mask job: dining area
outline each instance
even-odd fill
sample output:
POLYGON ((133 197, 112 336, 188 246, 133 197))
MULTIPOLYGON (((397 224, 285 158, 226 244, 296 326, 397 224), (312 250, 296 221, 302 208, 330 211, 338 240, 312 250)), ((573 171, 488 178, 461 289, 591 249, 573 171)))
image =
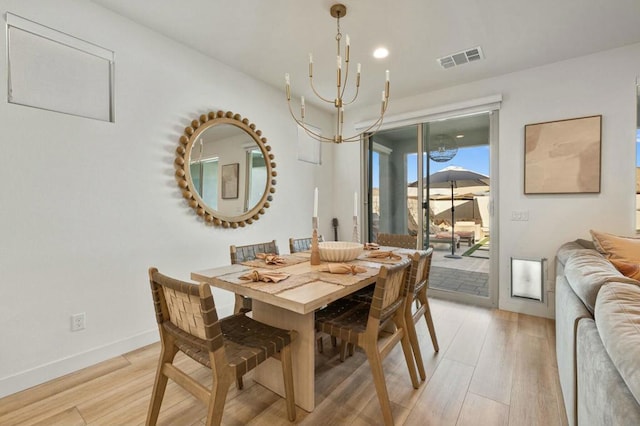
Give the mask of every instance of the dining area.
MULTIPOLYGON (((212 370, 214 374, 213 386, 209 392, 204 389, 191 392, 208 406, 207 424, 220 424, 224 410, 224 401, 231 386, 241 393, 245 385, 244 375, 251 371, 252 380, 286 399, 287 420, 294 421, 298 412, 310 413, 324 400, 316 391, 316 369, 326 369, 326 356, 332 353, 341 365, 358 352, 364 353, 370 370, 368 381, 374 383, 381 416, 386 424, 395 424, 382 360, 397 346, 401 346, 405 367, 405 385, 408 390, 419 389, 426 376, 415 324, 420 320, 428 326, 434 351, 439 349, 426 293, 432 249, 424 251, 349 242, 322 241, 315 232, 311 238, 289 239, 289 254, 280 254, 276 241, 240 246, 230 245, 230 265, 191 272, 191 284, 164 276, 154 269, 149 271, 163 346, 147 422, 156 423, 168 377, 179 383, 193 381, 186 374, 176 373, 169 354, 181 351, 212 370), (215 308, 210 288, 197 292, 194 285, 231 291, 236 297, 235 313, 230 317, 205 319, 201 316, 215 308), (191 299, 194 305, 178 312, 166 295, 168 285, 175 291, 191 288, 193 294, 199 294, 200 300, 191 299), (209 351, 209 358, 203 351, 204 341, 220 341, 218 348, 209 351), (233 381, 224 373, 228 365, 236 373, 233 381), (215 337, 206 335, 212 328, 218 330, 215 337), (220 361, 220 366, 214 367, 213 359, 220 361), (236 332, 236 327, 245 330, 245 334, 236 332), (238 364, 249 366, 238 370, 238 364), (234 354, 229 347, 237 348, 234 354), (264 352, 255 348, 267 348, 264 352)), ((328 382, 331 375, 328 370, 321 379, 328 382)), ((187 390, 200 387, 195 384, 184 386, 187 390)), ((341 380, 338 372, 336 383, 341 380)))
MULTIPOLYGON (((322 108, 304 92, 308 51, 314 49, 318 89, 334 86, 334 74, 326 75, 324 49, 335 42, 334 33, 311 30, 329 23, 328 4, 240 7, 231 2, 201 2, 187 11, 181 2, 130 15, 125 9, 135 3, 112 0, 3 2, 6 31, 8 102, 3 103, 5 159, 3 251, 2 358, 0 373, 0 425, 202 425, 355 424, 440 425, 501 424, 554 424, 562 398, 556 391, 552 304, 535 305, 536 318, 509 302, 508 255, 518 255, 511 233, 525 224, 495 214, 491 227, 493 308, 482 308, 439 292, 436 270, 458 287, 463 279, 438 263, 451 247, 435 247, 428 282, 429 325, 424 302, 408 302, 415 253, 426 254, 422 242, 406 250, 372 239, 373 188, 387 188, 393 203, 378 199, 378 220, 397 220, 400 229, 379 227, 380 232, 405 233, 412 167, 426 178, 433 169, 424 170, 430 137, 440 133, 430 117, 415 117, 417 138, 387 147, 383 132, 407 124, 402 115, 441 111, 444 125, 463 108, 491 111, 491 165, 494 188, 523 175, 506 158, 516 158, 522 146, 508 143, 498 157, 497 139, 514 140, 522 134, 512 122, 498 129, 498 108, 526 123, 537 109, 525 101, 545 83, 515 91, 516 81, 536 82, 537 68, 496 80, 495 92, 487 93, 481 81, 466 91, 446 91, 403 99, 399 89, 403 66, 363 61, 361 101, 349 107, 352 83, 346 93, 343 133, 336 102, 322 108), (100 106, 108 120, 25 105, 19 92, 25 88, 37 100, 85 94, 66 106, 100 106), (312 231, 318 236, 318 256, 324 243, 345 242, 363 244, 354 260, 312 262, 312 231), (252 62, 246 69, 162 31, 205 30, 207 48, 223 48, 252 62), (387 103, 388 67, 394 80, 389 113, 375 138, 359 134, 387 103), (73 85, 73 91, 51 91, 27 79, 47 75, 73 85), (304 120, 333 143, 316 143, 292 118, 287 103, 304 120), (275 71, 257 56, 246 54, 261 38, 269 48, 262 51, 278 64, 275 71), (105 96, 92 97, 75 78, 85 71, 97 72, 85 82, 105 96), (53 40, 52 36, 91 48, 83 53, 53 40), (93 49, 111 51, 111 61, 92 55, 93 49), (166 13, 167 23, 154 28, 150 21, 166 13), (377 163, 381 180, 368 182, 377 163), (234 42, 242 33, 249 37, 245 46, 234 42), (379 242, 378 250, 365 250, 366 242, 379 242), (285 87, 284 72, 291 72, 291 87, 285 87), (415 318, 416 346, 408 314, 415 318), (10 72, 20 65, 34 73, 10 72), (268 75, 278 75, 275 84, 262 79, 268 75), (287 249, 287 239, 302 240, 287 249), (73 67, 79 57, 86 67, 73 67), (244 254, 265 254, 249 260, 244 254)), ((350 80, 356 78, 371 38, 354 32, 363 16, 355 6, 343 22, 353 38, 350 80)), ((566 69, 584 69, 588 58, 548 68, 559 84, 566 69)), ((508 183, 496 208, 523 198, 508 183)), ((623 91, 613 80, 603 86, 617 100, 623 91)), ((551 253, 547 239, 529 248, 543 255, 551 253)), ((627 59, 635 48, 602 54, 627 59)), ((429 197, 416 190, 416 213, 429 197)), ((565 98, 584 99, 573 85, 565 98)), ((620 116, 609 106, 602 115, 620 116)), ((459 148, 475 140, 468 133, 459 148)), ((619 140, 623 131, 604 135, 619 140)), ((560 112, 572 116, 570 103, 560 112)), ((472 219, 458 210, 457 219, 472 219)), ((344 54, 341 75, 347 77, 344 54)), ((473 249, 463 240, 460 250, 473 249)))
MULTIPOLYGON (((282 202, 274 203, 278 173, 273 148, 250 120, 230 111, 211 111, 194 118, 179 137, 173 161, 175 184, 166 209, 159 209, 155 228, 149 229, 145 249, 159 247, 152 255, 119 264, 135 264, 136 276, 147 268, 151 293, 142 276, 135 280, 135 290, 100 292, 100 307, 109 307, 109 319, 100 322, 110 328, 122 322, 133 337, 96 363, 4 398, 0 407, 0 424, 279 424, 460 424, 475 424, 479 413, 488 424, 504 424, 513 412, 516 420, 528 407, 527 395, 510 386, 532 377, 526 369, 531 360, 515 363, 522 352, 511 337, 536 333, 536 340, 544 326, 538 320, 427 297, 433 249, 417 250, 417 243, 368 243, 358 212, 366 202, 353 195, 353 228, 346 226, 329 241, 329 221, 319 222, 318 214, 328 217, 332 208, 351 211, 350 190, 345 203, 331 204, 335 194, 319 199, 317 189, 307 197, 289 190, 293 184, 283 180, 282 202), (180 210, 177 220, 164 223, 162 214, 180 210), (170 245, 171 232, 179 229, 182 244, 170 245), (293 213, 284 207, 294 201, 302 205, 293 213), (289 250, 278 244, 288 232, 289 250), (108 296, 127 294, 115 304, 108 296), (113 315, 110 307, 115 306, 126 315, 113 315), (135 321, 145 324, 140 331, 131 326, 135 321), (171 230, 158 231, 171 222, 171 230), (503 354, 493 349, 507 347, 503 354)), ((131 243, 129 252, 118 247, 113 253, 130 254, 136 245, 131 243)), ((114 286, 111 272, 109 288, 114 286)))

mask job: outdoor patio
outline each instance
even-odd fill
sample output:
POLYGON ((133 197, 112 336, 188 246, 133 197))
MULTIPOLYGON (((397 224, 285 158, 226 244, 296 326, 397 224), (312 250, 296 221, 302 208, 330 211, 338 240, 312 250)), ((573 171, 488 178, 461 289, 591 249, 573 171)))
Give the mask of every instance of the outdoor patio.
POLYGON ((469 247, 465 244, 461 244, 460 249, 456 249, 455 254, 459 254, 463 257, 459 259, 448 258, 444 255, 450 255, 451 251, 450 246, 437 244, 434 248, 429 283, 430 288, 434 288, 442 290, 453 291, 469 294, 487 297, 488 293, 489 262, 488 239, 483 244, 479 244, 469 247))

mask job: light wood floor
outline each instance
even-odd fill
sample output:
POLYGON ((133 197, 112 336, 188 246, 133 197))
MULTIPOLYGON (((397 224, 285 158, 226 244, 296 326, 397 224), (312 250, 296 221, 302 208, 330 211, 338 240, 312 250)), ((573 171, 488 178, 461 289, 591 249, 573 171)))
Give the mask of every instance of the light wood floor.
MULTIPOLYGON (((441 351, 434 354, 424 321, 419 323, 418 328, 428 378, 416 391, 412 388, 400 346, 396 347, 383 363, 396 425, 548 425, 567 425, 558 379, 555 357, 554 321, 525 315, 481 308, 432 299, 431 304, 441 351)), ((0 425, 138 425, 144 423, 160 345, 154 344, 0 400, 0 425)), ((317 357, 316 376, 316 410, 312 413, 297 409, 297 423, 308 425, 382 425, 382 418, 366 357, 360 351, 341 364, 327 339, 324 354, 317 357)), ((230 389, 223 419, 224 425, 287 425, 285 401, 245 376, 245 390, 230 389)), ((170 382, 163 401, 159 425, 202 425, 205 415, 204 406, 176 385, 170 382)), ((178 363, 207 383, 208 371, 180 354, 178 363)))

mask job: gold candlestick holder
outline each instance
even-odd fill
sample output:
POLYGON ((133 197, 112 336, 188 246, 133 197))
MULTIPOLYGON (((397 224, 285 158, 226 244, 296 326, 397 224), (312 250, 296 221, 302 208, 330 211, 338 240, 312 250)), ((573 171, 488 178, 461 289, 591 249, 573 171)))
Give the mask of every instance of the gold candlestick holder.
POLYGON ((312 235, 311 250, 311 254, 310 261, 311 265, 320 265, 321 263, 319 250, 317 226, 318 226, 318 218, 313 216, 312 222, 313 230, 312 235))

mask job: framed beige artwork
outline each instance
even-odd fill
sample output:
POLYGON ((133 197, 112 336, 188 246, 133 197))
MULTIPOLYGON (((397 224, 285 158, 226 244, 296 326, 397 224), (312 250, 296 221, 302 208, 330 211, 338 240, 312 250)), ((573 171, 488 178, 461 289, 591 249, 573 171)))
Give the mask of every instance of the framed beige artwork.
POLYGON ((599 193, 601 176, 601 129, 602 115, 592 116, 525 125, 525 145, 524 190, 525 194, 559 194, 582 193, 599 193))

